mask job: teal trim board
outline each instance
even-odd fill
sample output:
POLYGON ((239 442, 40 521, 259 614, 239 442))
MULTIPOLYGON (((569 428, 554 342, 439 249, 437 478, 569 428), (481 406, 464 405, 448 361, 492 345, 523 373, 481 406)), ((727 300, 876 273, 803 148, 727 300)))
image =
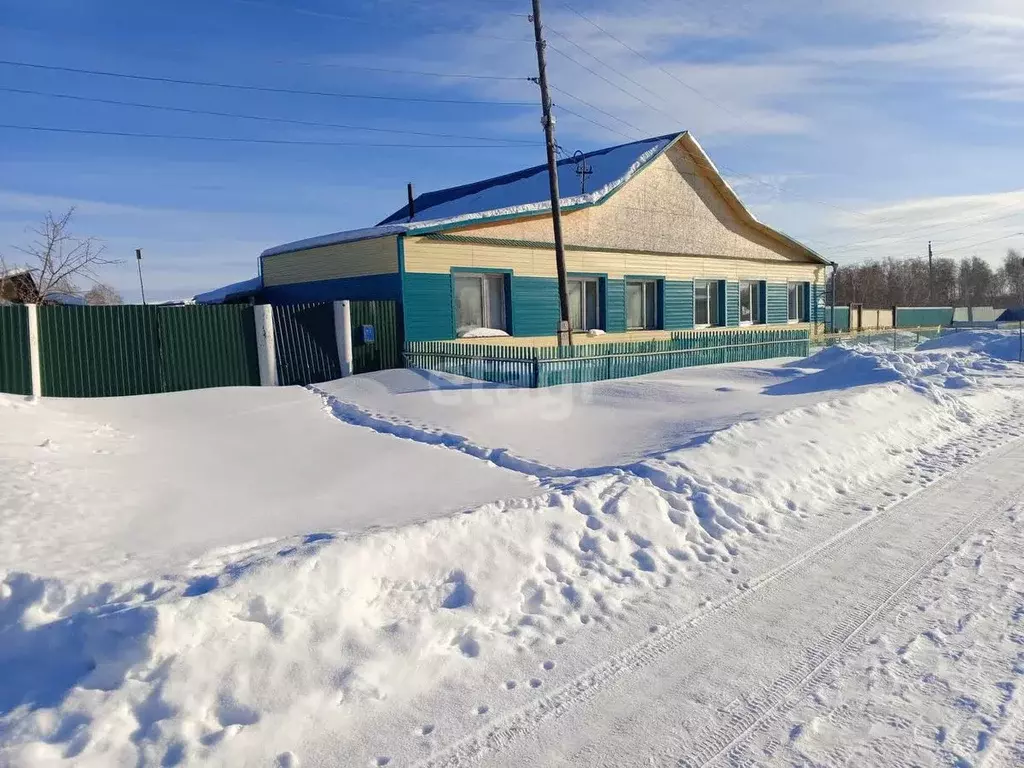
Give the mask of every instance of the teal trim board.
POLYGON ((512 325, 515 336, 549 336, 557 333, 560 313, 557 278, 520 276, 514 275, 511 278, 511 298, 512 325))

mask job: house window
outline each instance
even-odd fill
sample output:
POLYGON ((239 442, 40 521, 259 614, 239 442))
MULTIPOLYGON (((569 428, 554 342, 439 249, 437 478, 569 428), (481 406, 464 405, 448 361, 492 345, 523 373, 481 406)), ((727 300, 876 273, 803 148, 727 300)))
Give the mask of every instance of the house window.
POLYGON ((567 280, 567 289, 570 312, 571 327, 575 330, 587 331, 600 328, 600 320, 599 279, 576 278, 567 280))
POLYGON ((653 280, 645 281, 626 281, 626 290, 627 328, 631 330, 649 330, 658 328, 658 282, 653 280))
POLYGON ((721 320, 719 299, 720 281, 694 281, 694 324, 699 327, 718 326, 722 324, 721 320))
POLYGON ((761 284, 757 281, 741 281, 739 294, 740 310, 740 324, 758 324, 764 322, 761 309, 761 284))
POLYGON ((791 322, 801 322, 807 320, 806 303, 806 283, 788 283, 788 320, 791 322))
POLYGON ((457 274, 454 278, 456 301, 456 329, 458 337, 476 328, 491 328, 507 332, 505 300, 505 276, 501 274, 457 274))

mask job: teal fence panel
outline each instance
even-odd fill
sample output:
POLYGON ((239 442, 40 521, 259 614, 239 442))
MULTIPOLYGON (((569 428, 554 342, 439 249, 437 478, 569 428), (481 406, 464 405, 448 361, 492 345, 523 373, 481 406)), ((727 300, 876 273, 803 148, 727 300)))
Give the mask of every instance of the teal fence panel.
POLYGON ((273 305, 273 317, 276 364, 279 385, 305 385, 341 378, 341 371, 336 338, 333 302, 273 305))
POLYGON ((402 367, 402 334, 399 324, 397 303, 393 301, 351 301, 350 305, 353 339, 353 370, 355 374, 402 367))
POLYGON ((21 395, 31 395, 31 375, 28 330, 28 309, 23 305, 0 306, 0 392, 21 395))
POLYGON ((954 312, 953 307, 897 307, 895 321, 896 327, 907 328, 912 328, 934 326, 948 326, 952 324, 954 312))
POLYGON ((644 341, 583 344, 572 347, 517 347, 505 345, 484 345, 450 342, 421 342, 405 344, 405 358, 410 367, 439 371, 512 386, 535 387, 582 383, 649 374, 681 367, 758 360, 783 356, 792 357, 807 356, 811 337, 806 329, 739 329, 719 332, 686 331, 674 333, 670 339, 644 341))
POLYGON ((835 322, 833 327, 833 308, 830 306, 826 306, 823 311, 823 320, 826 326, 826 332, 831 333, 841 333, 850 330, 850 310, 849 306, 835 306, 834 311, 835 322))
POLYGON ((168 392, 227 386, 259 386, 260 380, 253 307, 248 305, 230 304, 155 308, 159 335, 160 368, 162 377, 162 391, 168 392))

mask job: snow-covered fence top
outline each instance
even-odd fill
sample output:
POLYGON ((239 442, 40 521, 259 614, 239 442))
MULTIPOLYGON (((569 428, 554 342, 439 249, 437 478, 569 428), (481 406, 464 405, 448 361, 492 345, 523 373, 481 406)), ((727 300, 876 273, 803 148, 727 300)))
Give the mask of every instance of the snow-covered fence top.
POLYGON ((740 329, 717 332, 695 331, 674 331, 670 339, 608 343, 588 343, 570 347, 533 347, 498 344, 489 345, 445 341, 431 342, 406 342, 404 352, 406 364, 410 367, 460 375, 489 382, 521 387, 539 387, 590 382, 648 374, 675 368, 805 355, 809 353, 810 336, 808 329, 740 329))

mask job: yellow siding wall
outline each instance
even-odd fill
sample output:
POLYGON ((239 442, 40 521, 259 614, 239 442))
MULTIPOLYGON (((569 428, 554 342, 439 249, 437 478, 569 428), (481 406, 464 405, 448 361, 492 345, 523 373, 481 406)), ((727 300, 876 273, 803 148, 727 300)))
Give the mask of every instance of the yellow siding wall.
MULTIPOLYGON (((569 272, 607 273, 609 278, 621 278, 626 275, 648 275, 663 276, 669 280, 686 280, 694 278, 755 279, 772 282, 799 281, 824 283, 824 265, 805 262, 720 258, 712 256, 682 256, 635 253, 570 250, 566 252, 566 267, 569 272)), ((451 267, 490 268, 512 269, 517 276, 556 277, 554 249, 448 242, 408 236, 405 245, 405 267, 408 272, 448 273, 451 267)))
MULTIPOLYGON (((624 250, 742 256, 754 259, 782 261, 809 259, 804 252, 746 222, 712 183, 708 173, 678 142, 598 206, 567 212, 563 217, 563 234, 567 244, 597 246, 624 250)), ((534 218, 465 227, 459 233, 490 238, 548 242, 552 240, 550 215, 534 218)))
POLYGON ((398 265, 396 237, 391 236, 325 246, 262 258, 263 280, 266 286, 283 285, 333 279, 397 273, 398 265))

